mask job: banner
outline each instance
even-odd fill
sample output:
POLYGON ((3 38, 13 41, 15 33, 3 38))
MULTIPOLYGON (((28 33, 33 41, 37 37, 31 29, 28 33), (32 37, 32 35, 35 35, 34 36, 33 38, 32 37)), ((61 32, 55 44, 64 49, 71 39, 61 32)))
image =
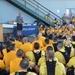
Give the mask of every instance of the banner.
MULTIPOLYGON (((22 35, 27 36, 33 35, 37 35, 38 33, 38 26, 36 25, 37 26, 30 25, 32 26, 26 26, 28 25, 24 26, 23 25, 22 31, 22 35)), ((18 27, 14 26, 14 31, 13 32, 16 37, 17 35, 17 28, 18 27)))

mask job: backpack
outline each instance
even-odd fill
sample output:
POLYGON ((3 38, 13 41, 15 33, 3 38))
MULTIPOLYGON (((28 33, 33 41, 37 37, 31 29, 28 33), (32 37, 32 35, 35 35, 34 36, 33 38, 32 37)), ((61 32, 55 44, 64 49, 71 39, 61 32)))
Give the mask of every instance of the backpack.
POLYGON ((73 47, 74 48, 75 48, 75 44, 71 43, 73 47))
POLYGON ((47 71, 47 75, 55 75, 55 73, 56 61, 52 60, 52 62, 48 61, 46 61, 47 71))
POLYGON ((57 47, 57 43, 54 43, 53 45, 55 52, 58 51, 57 47))
POLYGON ((70 57, 71 47, 66 47, 65 45, 65 50, 69 55, 70 57))
POLYGON ((36 64, 37 65, 39 60, 41 56, 42 51, 41 50, 38 54, 33 51, 32 51, 34 55, 36 64))
POLYGON ((68 53, 67 52, 63 52, 59 51, 64 57, 67 64, 70 58, 68 53))
POLYGON ((67 70, 66 74, 69 75, 74 75, 74 67, 72 67, 68 69, 67 70))
POLYGON ((27 72, 16 72, 15 75, 27 75, 27 72))

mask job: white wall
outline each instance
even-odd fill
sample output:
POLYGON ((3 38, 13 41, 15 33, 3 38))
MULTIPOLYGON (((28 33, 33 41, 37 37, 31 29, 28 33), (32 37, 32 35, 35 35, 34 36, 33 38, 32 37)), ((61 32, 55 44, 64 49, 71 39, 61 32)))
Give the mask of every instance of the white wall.
POLYGON ((66 11, 66 8, 75 8, 75 0, 35 0, 37 1, 52 11, 61 17, 66 11), (58 14, 57 12, 58 8, 60 12, 58 14))
MULTIPOLYGON (((18 15, 18 12, 21 12, 25 22, 32 23, 35 19, 22 11, 9 3, 4 0, 0 0, 0 23, 5 23, 10 20, 15 20, 17 15, 18 15)), ((46 7, 51 10, 55 13, 61 17, 65 12, 66 10, 66 8, 75 8, 75 0, 35 0, 37 1, 46 7), (57 12, 58 8, 60 12, 58 14, 57 12)), ((22 1, 20 0, 19 0, 20 2, 22 1)))
POLYGON ((22 16, 25 22, 28 23, 32 23, 36 20, 35 19, 24 12, 12 5, 4 0, 0 0, 0 23, 6 23, 10 20, 15 20, 17 15, 18 15, 18 12, 21 12, 22 14, 22 16))

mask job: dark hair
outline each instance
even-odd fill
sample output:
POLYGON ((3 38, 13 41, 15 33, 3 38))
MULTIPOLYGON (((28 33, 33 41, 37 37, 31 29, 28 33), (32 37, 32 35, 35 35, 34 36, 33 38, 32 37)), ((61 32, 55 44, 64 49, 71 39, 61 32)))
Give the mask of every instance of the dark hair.
POLYGON ((75 41, 75 36, 72 36, 72 40, 75 41))
POLYGON ((16 36, 16 40, 19 40, 19 36, 16 36))
POLYGON ((58 47, 62 48, 63 46, 63 42, 61 41, 59 41, 57 45, 58 47))
POLYGON ((40 48, 40 44, 37 42, 35 42, 34 45, 34 49, 39 49, 40 48))
POLYGON ((19 49, 16 54, 18 58, 19 57, 23 57, 24 53, 25 52, 21 49, 19 49))
POLYGON ((10 44, 10 48, 9 46, 10 50, 14 50, 15 48, 15 44, 10 44))
POLYGON ((53 50, 52 46, 49 46, 45 49, 48 51, 53 50))
POLYGON ((20 63, 20 67, 24 69, 27 69, 29 65, 29 60, 27 58, 23 58, 25 59, 22 59, 20 63))
POLYGON ((43 41, 45 41, 45 44, 49 44, 49 39, 47 38, 43 41))
POLYGON ((8 41, 6 43, 6 48, 9 48, 11 43, 12 42, 8 41))
POLYGON ((52 41, 53 37, 53 34, 50 34, 49 36, 49 40, 50 38, 52 41))

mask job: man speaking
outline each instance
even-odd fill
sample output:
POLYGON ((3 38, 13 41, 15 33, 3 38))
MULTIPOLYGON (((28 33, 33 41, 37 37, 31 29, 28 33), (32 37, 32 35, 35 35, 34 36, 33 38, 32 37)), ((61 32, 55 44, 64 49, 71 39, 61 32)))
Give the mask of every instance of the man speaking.
POLYGON ((17 28, 17 36, 22 36, 22 24, 24 23, 23 18, 21 15, 20 11, 17 17, 16 16, 17 28))

